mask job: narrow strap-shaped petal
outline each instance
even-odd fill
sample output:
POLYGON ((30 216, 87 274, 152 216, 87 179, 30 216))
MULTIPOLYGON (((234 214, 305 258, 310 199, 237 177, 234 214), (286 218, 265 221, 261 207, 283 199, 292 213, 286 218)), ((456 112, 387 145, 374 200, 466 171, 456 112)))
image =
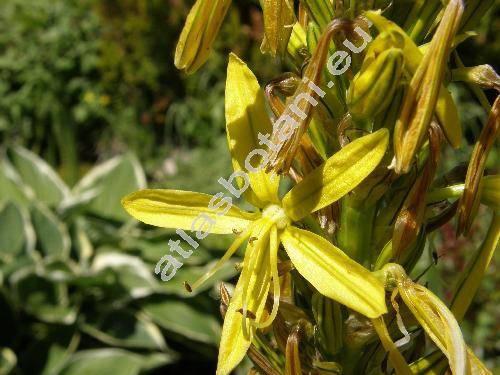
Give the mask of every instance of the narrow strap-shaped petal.
POLYGON ((406 278, 398 282, 398 290, 404 302, 432 340, 448 358, 450 367, 454 375, 461 375, 466 373, 466 346, 461 333, 460 328, 455 318, 442 301, 426 288, 420 285, 414 283, 409 279, 406 278))
POLYGON ((261 235, 269 231, 269 224, 264 219, 255 224, 252 234, 257 240, 249 242, 246 249, 242 272, 237 284, 224 319, 218 358, 217 375, 225 375, 230 373, 242 360, 250 346, 257 325, 262 318, 269 289, 271 275, 268 250, 269 237, 263 239, 261 235), (243 325, 243 307, 246 307, 246 321, 243 325))
POLYGON ((280 178, 265 173, 263 168, 256 172, 249 171, 246 164, 250 163, 252 168, 259 168, 266 158, 267 148, 259 143, 258 135, 266 136, 272 134, 272 125, 266 113, 264 95, 255 76, 245 63, 234 54, 230 54, 227 75, 225 98, 226 128, 228 142, 234 170, 248 173, 252 191, 247 192, 247 198, 252 192, 254 196, 248 198, 251 203, 261 207, 267 202, 278 203, 277 192, 280 178))
POLYGON ((221 200, 209 195, 187 191, 159 189, 148 189, 135 192, 123 198, 122 205, 128 213, 137 219, 147 224, 167 228, 203 231, 216 234, 227 234, 244 231, 260 214, 244 212, 232 205, 225 215, 221 207, 218 212, 216 206, 221 200))
POLYGON ((272 281, 273 289, 273 304, 271 312, 268 317, 264 322, 258 324, 258 328, 265 328, 272 324, 277 315, 278 311, 279 304, 281 292, 281 288, 279 276, 278 271, 278 254, 277 256, 279 245, 278 232, 276 226, 272 226, 270 233, 269 251, 270 259, 270 265, 272 281))
POLYGON ((318 210, 331 204, 352 190, 372 172, 381 161, 387 149, 389 134, 388 129, 382 128, 374 133, 357 139, 346 146, 309 174, 298 184, 287 193, 283 200, 283 206, 288 216, 295 221, 302 219, 310 213, 318 210))
POLYGON ((354 310, 370 318, 375 318, 387 312, 385 301, 385 293, 383 284, 366 269, 351 259, 339 249, 323 238, 310 232, 293 227, 289 227, 281 234, 281 240, 287 253, 298 272, 306 279, 322 294, 341 303, 354 310))

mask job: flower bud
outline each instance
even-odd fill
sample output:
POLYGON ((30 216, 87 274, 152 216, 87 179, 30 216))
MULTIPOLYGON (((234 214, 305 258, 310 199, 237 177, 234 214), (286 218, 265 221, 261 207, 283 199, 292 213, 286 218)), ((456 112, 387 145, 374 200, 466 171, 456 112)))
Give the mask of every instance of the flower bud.
POLYGON ((263 0, 262 3, 264 22, 264 39, 261 46, 261 50, 263 53, 268 52, 273 56, 283 56, 286 51, 295 19, 293 4, 293 1, 287 0, 263 0))
POLYGON ((463 194, 460 200, 458 210, 458 221, 457 234, 467 233, 471 226, 477 210, 481 196, 481 183, 487 158, 499 131, 500 127, 500 96, 498 96, 493 105, 490 115, 486 124, 482 130, 479 138, 474 148, 468 168, 463 194))
POLYGON ((389 106, 392 100, 399 83, 403 70, 404 57, 401 49, 395 48, 390 48, 377 56, 374 61, 366 65, 363 64, 361 71, 355 76, 349 88, 347 100, 348 107, 351 114, 354 119, 371 119, 389 106))
POLYGON ((231 0, 197 0, 193 7, 191 8, 176 48, 174 63, 177 68, 185 71, 188 75, 194 72, 205 63, 223 20, 231 3, 231 0))

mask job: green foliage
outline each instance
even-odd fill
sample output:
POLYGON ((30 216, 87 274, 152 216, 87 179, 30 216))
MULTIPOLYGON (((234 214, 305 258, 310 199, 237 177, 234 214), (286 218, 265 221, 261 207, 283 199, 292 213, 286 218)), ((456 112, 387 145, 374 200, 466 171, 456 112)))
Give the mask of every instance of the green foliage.
MULTIPOLYGON (((21 146, 7 149, 1 158, 0 177, 3 183, 0 199, 0 273, 2 282, 0 298, 2 360, 0 366, 5 369, 13 368, 24 373, 100 374, 104 372, 136 374, 174 362, 179 356, 173 348, 183 351, 187 347, 201 355, 212 354, 220 334, 216 302, 204 293, 190 300, 179 298, 186 295, 181 280, 196 278, 205 272, 212 262, 206 247, 197 251, 172 283, 160 283, 152 272, 156 263, 168 250, 166 232, 146 231, 122 212, 119 199, 125 194, 145 186, 144 172, 134 156, 130 154, 114 158, 93 168, 71 190, 47 163, 21 146)), ((220 279, 234 276, 234 262, 219 273, 220 279)), ((215 249, 223 249, 225 244, 212 243, 215 249)), ((209 289, 217 282, 216 278, 204 288, 209 289)))

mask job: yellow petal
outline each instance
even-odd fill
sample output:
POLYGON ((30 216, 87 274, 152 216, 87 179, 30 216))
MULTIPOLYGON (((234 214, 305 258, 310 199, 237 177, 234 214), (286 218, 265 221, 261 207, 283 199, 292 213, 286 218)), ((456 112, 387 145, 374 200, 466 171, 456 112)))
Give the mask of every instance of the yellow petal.
POLYGON ((451 312, 438 297, 424 287, 414 283, 408 278, 403 278, 398 283, 398 290, 404 302, 432 340, 448 359, 453 375, 466 374, 466 346, 459 326, 455 318, 451 312))
POLYGON ((190 74, 196 71, 205 62, 209 55, 212 45, 231 2, 230 0, 197 0, 190 11, 178 42, 175 53, 175 66, 179 69, 185 70, 186 73, 190 74))
MULTIPOLYGON (((272 125, 266 113, 264 95, 255 76, 243 61, 234 54, 230 54, 227 75, 225 104, 226 122, 226 131, 234 170, 248 172, 246 165, 248 159, 252 167, 258 168, 262 161, 262 156, 257 154, 249 159, 249 155, 257 150, 261 150, 267 153, 267 147, 259 144, 258 134, 267 135, 272 133, 272 125)), ((262 167, 258 172, 249 172, 250 185, 256 198, 250 203, 255 203, 261 208, 265 202, 278 202, 277 193, 279 182, 278 176, 267 175, 262 167)))
POLYGON ((388 145, 389 133, 387 129, 383 128, 372 134, 356 139, 331 157, 322 165, 313 171, 287 193, 283 200, 283 206, 288 216, 295 221, 302 219, 310 213, 327 206, 339 199, 353 189, 371 173, 383 158, 388 145))
POLYGON ((193 230, 192 227, 215 234, 227 234, 244 231, 260 214, 244 212, 233 205, 224 216, 220 210, 211 209, 211 202, 216 205, 221 200, 209 195, 187 191, 159 189, 147 189, 135 192, 123 198, 122 205, 129 214, 144 223, 160 227, 176 229, 193 230), (205 219, 198 219, 200 214, 205 219), (210 229, 208 223, 212 223, 210 229))
POLYGON ((252 235, 258 239, 248 244, 245 254, 243 269, 237 284, 224 319, 218 358, 217 375, 225 375, 230 373, 242 360, 250 346, 257 324, 261 322, 269 289, 271 274, 268 251, 269 238, 267 234, 271 228, 266 220, 262 220, 257 223, 252 235), (247 317, 244 322, 243 312, 247 317), (246 311, 241 312, 242 308, 246 311))
POLYGON ((287 253, 298 272, 306 279, 322 294, 370 318, 375 318, 387 312, 384 287, 381 282, 377 279, 366 269, 351 259, 339 249, 323 238, 310 232, 293 227, 289 227, 281 234, 281 240, 287 253))

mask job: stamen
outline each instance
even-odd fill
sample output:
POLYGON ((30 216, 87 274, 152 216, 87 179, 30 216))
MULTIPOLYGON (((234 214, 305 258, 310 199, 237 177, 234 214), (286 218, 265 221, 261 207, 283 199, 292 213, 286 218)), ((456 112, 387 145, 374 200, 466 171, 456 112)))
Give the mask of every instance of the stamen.
POLYGON ((231 257, 250 235, 252 230, 254 226, 254 222, 239 236, 235 240, 226 252, 211 269, 197 280, 191 287, 191 291, 196 289, 217 272, 231 257))
POLYGON ((235 228, 232 229, 233 234, 238 235, 239 235, 243 232, 242 231, 235 228))
POLYGON ((398 292, 398 288, 394 289, 391 295, 391 302, 396 312, 396 319, 397 325, 400 331, 403 335, 403 337, 395 342, 394 344, 396 347, 400 347, 410 342, 411 338, 405 326, 399 311, 399 306, 396 300, 396 299, 398 292))
POLYGON ((278 240, 278 235, 276 226, 271 227, 270 240, 270 261, 271 275, 273 283, 273 306, 270 315, 266 321, 257 325, 258 328, 265 328, 272 324, 277 315, 279 306, 281 289, 279 277, 278 273, 277 256, 278 249, 279 245, 278 240))
MULTIPOLYGON (((251 277, 254 271, 254 269, 258 260, 260 247, 261 247, 264 241, 268 239, 267 235, 269 231, 273 225, 273 223, 265 219, 263 219, 258 221, 261 226, 258 231, 259 236, 256 243, 254 248, 251 252, 248 258, 245 257, 244 264, 244 269, 242 273, 243 280, 240 279, 244 286, 242 296, 242 310, 243 318, 242 325, 243 333, 249 337, 249 332, 247 329, 247 324, 246 320, 247 316, 247 294, 251 277)), ((253 246, 250 242, 249 239, 249 244, 253 246)))

